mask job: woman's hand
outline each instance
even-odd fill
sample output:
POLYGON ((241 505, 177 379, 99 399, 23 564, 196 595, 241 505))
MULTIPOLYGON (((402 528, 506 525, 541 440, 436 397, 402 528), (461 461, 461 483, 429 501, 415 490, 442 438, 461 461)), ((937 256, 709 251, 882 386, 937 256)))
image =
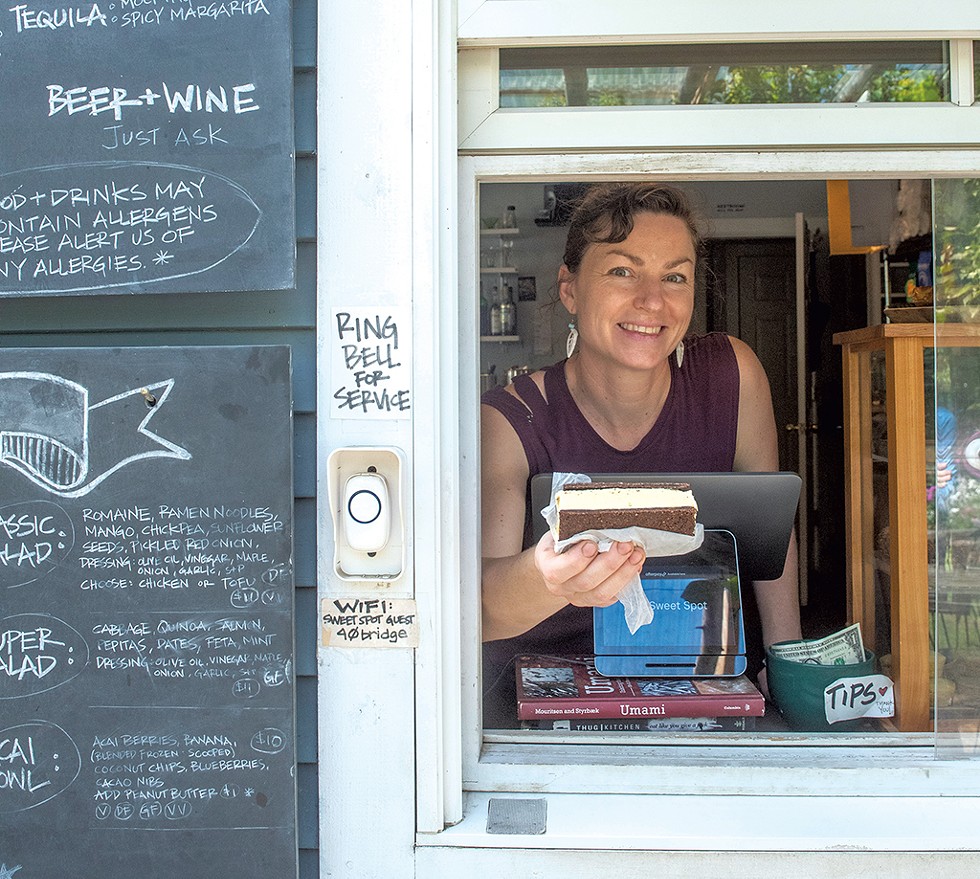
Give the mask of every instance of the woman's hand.
POLYGON ((555 553, 553 538, 548 533, 535 545, 523 551, 526 492, 529 470, 526 454, 513 428, 502 414, 485 404, 482 408, 482 636, 484 641, 506 639, 525 633, 570 604, 580 607, 604 607, 612 604, 641 568, 646 553, 629 542, 619 542, 601 554, 593 542, 584 541, 569 547, 562 553, 555 553))
POLYGON ((599 552, 596 544, 590 540, 583 540, 570 546, 560 553, 556 553, 554 540, 549 531, 537 544, 534 551, 534 565, 541 575, 548 592, 578 607, 605 607, 614 603, 619 593, 639 573, 645 558, 645 552, 630 542, 615 542, 607 552, 599 552))

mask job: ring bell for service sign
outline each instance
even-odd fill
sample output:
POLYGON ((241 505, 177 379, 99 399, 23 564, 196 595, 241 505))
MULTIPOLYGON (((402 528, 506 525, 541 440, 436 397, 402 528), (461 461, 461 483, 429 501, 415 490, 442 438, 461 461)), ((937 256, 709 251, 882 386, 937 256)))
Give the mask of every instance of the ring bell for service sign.
POLYGON ((292 103, 291 4, 285 0, 102 0, 68 4, 62 0, 15 0, 0 9, 0 296, 273 290, 295 285, 295 213, 292 103))
POLYGON ((410 310, 406 308, 378 306, 333 310, 328 347, 331 353, 331 418, 345 418, 399 419, 411 416, 411 333, 410 310))

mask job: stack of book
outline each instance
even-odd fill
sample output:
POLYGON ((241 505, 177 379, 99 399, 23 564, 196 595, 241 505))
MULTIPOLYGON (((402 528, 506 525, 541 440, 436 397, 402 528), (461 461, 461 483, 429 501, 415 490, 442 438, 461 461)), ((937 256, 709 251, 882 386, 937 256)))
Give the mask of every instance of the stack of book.
POLYGON ((763 696, 747 677, 672 678, 605 677, 596 672, 592 655, 567 657, 521 656, 516 663, 518 717, 524 728, 601 732, 638 731, 738 731, 755 729, 755 719, 764 715, 765 701, 763 696))

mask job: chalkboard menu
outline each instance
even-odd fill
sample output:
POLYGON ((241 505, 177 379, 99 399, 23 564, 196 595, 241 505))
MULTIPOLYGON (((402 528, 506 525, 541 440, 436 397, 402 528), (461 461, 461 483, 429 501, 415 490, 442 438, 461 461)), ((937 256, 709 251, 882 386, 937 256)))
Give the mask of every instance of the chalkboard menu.
POLYGON ((0 350, 0 866, 19 879, 50 879, 57 876, 108 879, 156 879, 205 875, 213 879, 296 875, 296 824, 293 635, 291 397, 289 349, 281 346, 188 348, 0 350))
POLYGON ((56 294, 280 290, 295 285, 294 159, 292 113, 291 8, 287 0, 121 0, 67 4, 57 0, 4 4, 0 19, 0 296, 56 294))

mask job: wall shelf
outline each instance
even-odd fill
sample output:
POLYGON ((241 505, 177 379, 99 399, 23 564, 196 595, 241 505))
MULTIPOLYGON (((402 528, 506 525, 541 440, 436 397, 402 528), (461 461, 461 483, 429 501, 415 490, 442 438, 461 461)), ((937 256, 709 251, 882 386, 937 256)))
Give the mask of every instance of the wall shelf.
POLYGON ((517 284, 518 268, 510 264, 513 241, 520 233, 519 228, 507 226, 480 230, 481 241, 479 270, 481 294, 480 342, 520 342, 520 337, 516 333, 516 300, 512 289, 517 284), (499 328, 507 331, 507 335, 491 335, 487 332, 496 326, 492 315, 499 305, 499 328), (507 306, 507 314, 503 314, 503 306, 507 306), (486 287, 492 284, 492 293, 486 287), (485 300, 489 306, 482 305, 485 300))

